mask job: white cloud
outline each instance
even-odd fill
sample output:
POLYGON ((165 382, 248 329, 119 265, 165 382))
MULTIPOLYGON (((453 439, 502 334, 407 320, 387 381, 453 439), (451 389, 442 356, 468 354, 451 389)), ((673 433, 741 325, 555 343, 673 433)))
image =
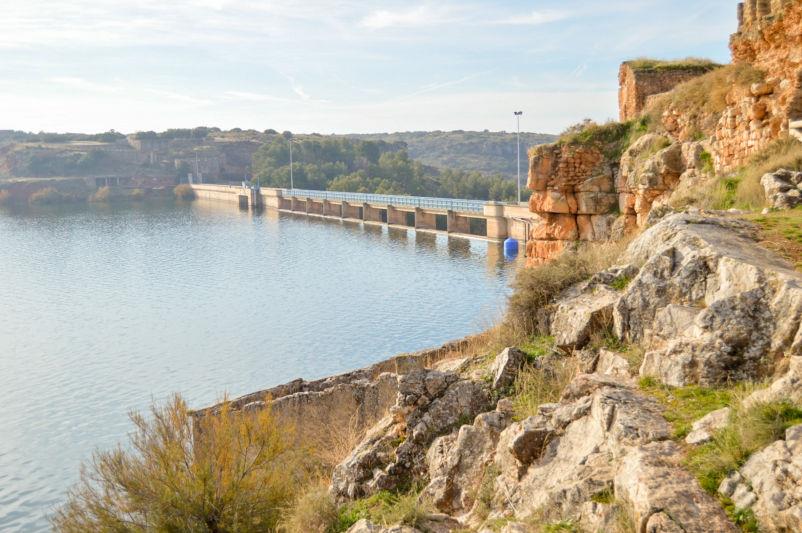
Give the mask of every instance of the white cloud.
POLYGON ((146 89, 146 92, 158 96, 171 100, 197 106, 205 106, 213 103, 213 101, 209 99, 196 97, 171 91, 155 89, 146 89))
POLYGON ((79 90, 91 92, 112 93, 119 91, 119 87, 90 81, 79 77, 60 76, 50 78, 46 81, 79 90))
POLYGON ((452 20, 453 14, 452 10, 441 7, 436 8, 428 5, 421 5, 412 9, 400 11, 378 10, 371 13, 361 19, 360 26, 373 30, 383 29, 393 27, 419 27, 436 25, 444 23, 452 20))
POLYGON ((560 10, 545 10, 537 11, 537 10, 525 15, 511 17, 497 21, 498 24, 517 25, 541 25, 556 22, 570 18, 576 15, 575 12, 560 10))
POLYGON ((256 93, 244 91, 225 91, 224 96, 229 99, 250 102, 291 102, 294 100, 278 97, 273 95, 261 93, 256 93))

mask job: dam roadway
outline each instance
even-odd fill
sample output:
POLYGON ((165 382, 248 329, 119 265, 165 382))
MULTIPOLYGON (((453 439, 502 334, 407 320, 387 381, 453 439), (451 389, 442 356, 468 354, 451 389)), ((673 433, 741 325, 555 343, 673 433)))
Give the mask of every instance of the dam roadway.
POLYGON ((373 224, 385 224, 392 227, 411 228, 420 231, 442 232, 451 235, 500 241, 510 237, 518 240, 525 244, 532 226, 537 225, 541 220, 524 205, 473 200, 387 195, 311 190, 244 187, 240 185, 210 184, 191 184, 198 199, 227 202, 245 209, 269 208, 284 212, 335 219, 358 221, 373 224))

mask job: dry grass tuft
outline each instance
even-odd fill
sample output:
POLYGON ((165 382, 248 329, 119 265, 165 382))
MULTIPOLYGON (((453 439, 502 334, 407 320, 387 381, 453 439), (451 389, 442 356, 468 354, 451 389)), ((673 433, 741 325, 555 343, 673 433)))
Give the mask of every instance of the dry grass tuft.
POLYGON ((338 507, 329 492, 325 484, 321 483, 299 497, 287 512, 277 529, 282 533, 329 533, 338 519, 338 507))
POLYGON ((700 127, 700 131, 712 131, 719 116, 727 107, 726 96, 734 86, 746 87, 754 83, 763 81, 764 73, 745 63, 737 63, 714 69, 703 75, 678 85, 671 92, 655 99, 651 106, 644 112, 649 115, 651 126, 658 127, 661 123, 662 115, 670 106, 680 110, 685 114, 699 119, 708 118, 700 127))
POLYGON ((558 401, 564 389, 576 375, 579 367, 577 359, 573 357, 553 357, 549 363, 542 365, 528 364, 520 371, 513 386, 512 399, 515 411, 515 419, 521 420, 537 414, 538 407, 545 403, 552 403, 558 401))
POLYGON ((690 69, 711 70, 722 66, 716 63, 711 60, 706 58, 690 57, 672 60, 662 60, 646 57, 642 57, 624 62, 634 70, 679 70, 690 69))
POLYGON ((304 426, 316 428, 314 432, 309 432, 309 437, 306 442, 310 449, 310 453, 318 460, 324 472, 329 472, 349 455, 364 438, 366 430, 360 427, 358 413, 354 413, 347 424, 343 426, 335 424, 321 413, 318 419, 308 417, 304 418, 304 426))
POLYGON ((613 266, 618 260, 628 244, 628 240, 581 245, 576 251, 567 251, 558 257, 545 264, 530 268, 524 268, 519 271, 513 284, 514 292, 510 299, 505 324, 510 328, 526 337, 547 332, 539 331, 541 314, 550 306, 562 291, 575 284, 590 278, 594 274, 613 266))

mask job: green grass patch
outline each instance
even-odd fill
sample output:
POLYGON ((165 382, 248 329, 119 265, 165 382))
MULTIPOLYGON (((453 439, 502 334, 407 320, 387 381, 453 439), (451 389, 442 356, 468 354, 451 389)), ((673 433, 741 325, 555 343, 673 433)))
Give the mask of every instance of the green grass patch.
POLYGON ((542 533, 579 533, 580 529, 576 522, 572 520, 562 520, 543 525, 541 529, 542 533))
POLYGON ((335 521, 330 529, 330 533, 341 533, 346 531, 358 521, 362 519, 367 519, 374 523, 388 526, 397 524, 416 527, 429 511, 428 506, 419 500, 419 490, 411 490, 407 492, 399 492, 381 491, 372 496, 343 505, 339 510, 335 521))
POLYGON ((596 503, 603 504, 612 504, 615 500, 614 494, 612 489, 608 487, 596 493, 591 496, 591 501, 596 503))
POLYGON ((664 417, 672 426, 674 439, 683 439, 690 431, 693 423, 707 414, 723 407, 730 405, 733 395, 733 389, 716 389, 700 387, 695 385, 677 388, 665 386, 657 382, 654 378, 646 377, 640 380, 639 385, 643 391, 656 399, 664 408, 664 417))
POLYGON ((520 345, 519 349, 527 355, 529 362, 533 362, 539 358, 554 352, 555 347, 554 342, 554 338, 550 336, 535 336, 530 338, 527 342, 520 345))
POLYGON ((793 264, 797 270, 802 271, 802 206, 789 210, 773 211, 765 215, 748 215, 744 217, 759 225, 761 231, 761 245, 773 251, 793 264))
POLYGON ((784 437, 785 430, 792 426, 802 423, 802 409, 788 402, 777 402, 756 405, 748 409, 741 407, 739 403, 728 425, 716 434, 711 442, 689 450, 687 460, 688 467, 696 476, 703 488, 712 494, 716 494, 721 481, 732 472, 741 467, 751 454, 784 437))
POLYGON ((629 276, 622 276, 616 279, 609 285, 614 289, 620 292, 625 290, 631 282, 633 278, 629 276))

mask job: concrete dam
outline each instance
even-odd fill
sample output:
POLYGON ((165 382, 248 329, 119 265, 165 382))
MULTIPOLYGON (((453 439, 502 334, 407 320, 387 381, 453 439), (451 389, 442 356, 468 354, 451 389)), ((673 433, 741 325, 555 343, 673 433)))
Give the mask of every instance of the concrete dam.
POLYGON ((540 218, 524 205, 474 200, 387 195, 293 189, 261 188, 237 185, 211 184, 192 184, 192 188, 199 199, 227 202, 238 206, 243 209, 273 209, 284 212, 327 218, 359 221, 372 224, 384 224, 392 227, 411 228, 417 231, 439 232, 470 238, 479 238, 499 242, 509 237, 519 240, 525 245, 532 227, 540 223, 540 218))

